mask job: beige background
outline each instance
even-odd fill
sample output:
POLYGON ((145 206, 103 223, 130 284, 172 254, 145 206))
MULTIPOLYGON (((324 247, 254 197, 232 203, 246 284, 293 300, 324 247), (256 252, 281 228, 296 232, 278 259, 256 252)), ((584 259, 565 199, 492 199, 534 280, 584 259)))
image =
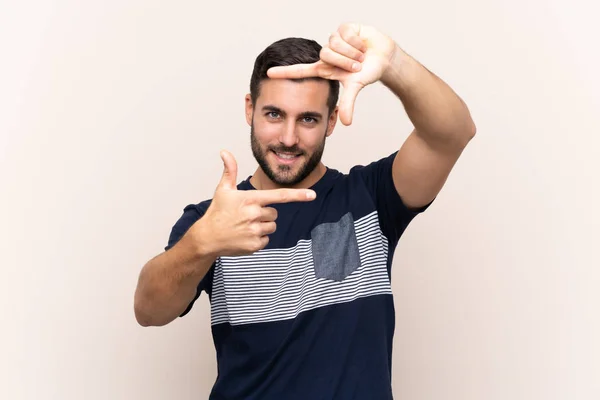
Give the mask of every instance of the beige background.
MULTIPOLYGON (((222 171, 218 150, 225 147, 237 155, 241 180, 254 171, 243 107, 254 58, 266 45, 284 36, 307 36, 324 42, 340 23, 349 19, 371 24, 392 36, 407 51, 448 82, 469 104, 479 130, 432 209, 414 221, 399 245, 393 275, 397 321, 393 370, 395 398, 415 400, 600 399, 600 341, 599 178, 600 92, 597 8, 592 2, 531 0, 485 1, 477 0, 392 2, 382 1, 223 2, 122 0, 118 1, 6 1, 0 7, 0 262, 1 266, 0 399, 206 399, 215 376, 215 357, 210 335, 208 302, 205 294, 189 316, 160 329, 137 327, 133 313, 133 294, 140 267, 165 246, 170 229, 186 204, 210 197, 222 171)), ((411 128, 397 100, 380 85, 371 86, 360 94, 352 127, 339 126, 326 147, 325 163, 341 170, 385 155, 399 147, 411 128)))

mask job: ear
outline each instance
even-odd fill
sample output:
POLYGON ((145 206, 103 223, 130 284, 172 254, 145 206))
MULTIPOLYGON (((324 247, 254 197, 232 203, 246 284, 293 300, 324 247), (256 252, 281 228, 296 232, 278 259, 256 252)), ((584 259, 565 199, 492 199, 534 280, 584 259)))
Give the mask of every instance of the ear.
POLYGON ((245 97, 245 112, 246 120, 249 126, 253 125, 252 124, 253 113, 254 108, 252 102, 251 96, 252 95, 248 94, 245 97))
POLYGON ((334 110, 332 112, 328 119, 327 130, 326 137, 328 137, 332 134, 337 122, 338 118, 339 109, 337 105, 334 110))

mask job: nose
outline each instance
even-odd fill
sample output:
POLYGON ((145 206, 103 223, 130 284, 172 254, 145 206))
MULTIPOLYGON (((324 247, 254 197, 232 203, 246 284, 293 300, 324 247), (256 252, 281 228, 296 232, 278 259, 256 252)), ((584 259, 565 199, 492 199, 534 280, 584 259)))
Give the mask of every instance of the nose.
POLYGON ((298 136, 296 132, 296 128, 295 121, 291 120, 285 122, 285 124, 282 129, 279 139, 280 143, 287 147, 292 147, 297 144, 299 140, 298 136))

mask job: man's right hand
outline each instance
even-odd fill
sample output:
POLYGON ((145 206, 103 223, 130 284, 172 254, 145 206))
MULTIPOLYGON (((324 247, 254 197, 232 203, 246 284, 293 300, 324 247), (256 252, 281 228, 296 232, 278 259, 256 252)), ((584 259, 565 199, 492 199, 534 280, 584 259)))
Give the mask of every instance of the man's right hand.
POLYGON ((249 255, 266 247, 269 241, 268 235, 274 233, 276 229, 277 210, 267 205, 279 203, 313 201, 317 194, 309 189, 291 189, 287 188, 267 190, 237 190, 237 164, 233 155, 226 151, 221 151, 221 157, 224 163, 224 169, 222 177, 215 191, 211 204, 205 214, 192 228, 190 233, 202 243, 202 253, 216 256, 226 256, 249 255))

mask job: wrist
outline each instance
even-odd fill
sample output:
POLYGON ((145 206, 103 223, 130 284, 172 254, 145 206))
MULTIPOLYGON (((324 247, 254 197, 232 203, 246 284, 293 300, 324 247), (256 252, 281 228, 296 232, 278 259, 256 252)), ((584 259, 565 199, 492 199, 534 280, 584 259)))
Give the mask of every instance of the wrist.
POLYGON ((396 44, 394 51, 390 57, 390 61, 382 75, 381 82, 387 87, 392 90, 395 94, 400 95, 400 93, 408 89, 412 83, 416 80, 414 71, 416 66, 416 61, 405 52, 396 44))
POLYGON ((214 260, 218 255, 218 251, 215 246, 208 219, 206 215, 205 215, 196 222, 190 230, 189 240, 192 253, 194 258, 198 260, 214 260))

